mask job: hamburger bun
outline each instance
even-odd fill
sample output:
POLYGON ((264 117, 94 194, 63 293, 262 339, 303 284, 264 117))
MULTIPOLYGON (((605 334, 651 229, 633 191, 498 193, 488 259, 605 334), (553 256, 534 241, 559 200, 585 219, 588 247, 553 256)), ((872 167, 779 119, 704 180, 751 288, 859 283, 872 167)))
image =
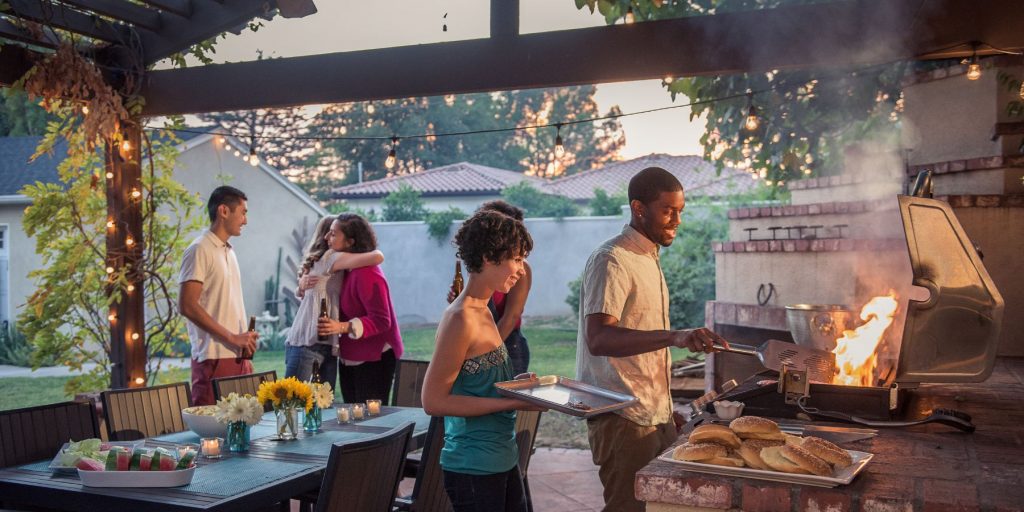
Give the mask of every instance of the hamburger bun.
POLYGON ((834 444, 826 440, 816 437, 806 437, 801 440, 800 447, 804 450, 828 463, 837 469, 841 469, 850 466, 853 462, 849 452, 834 444))
POLYGON ((740 438, 746 438, 745 434, 773 434, 781 431, 778 426, 774 421, 765 418, 756 416, 742 416, 731 421, 729 426, 740 438))
POLYGON ((761 458, 760 453, 763 448, 775 446, 781 446, 782 442, 773 440, 765 440, 750 439, 743 440, 740 448, 738 452, 746 465, 752 468, 764 470, 772 470, 761 458))
POLYGON ((722 445, 711 443, 686 443, 676 447, 673 451, 672 458, 678 460, 696 462, 703 462, 718 457, 725 457, 727 454, 727 449, 722 445))
POLYGON ((781 447, 781 453, 783 457, 798 465, 803 469, 817 476, 831 476, 833 472, 831 467, 823 460, 813 455, 809 452, 801 447, 790 445, 785 445, 781 447))
POLYGON ((742 439, 774 440, 775 441, 785 441, 787 434, 780 431, 776 432, 766 433, 746 433, 739 436, 742 439))
POLYGON ((740 440, 730 428, 721 425, 705 424, 694 429, 690 434, 688 439, 690 443, 702 443, 709 442, 719 444, 730 448, 737 449, 740 447, 740 440))
POLYGON ((782 472, 797 474, 811 474, 811 472, 802 468, 800 465, 790 460, 783 456, 782 450, 786 446, 774 446, 761 449, 760 457, 771 469, 782 472))
POLYGON ((745 467, 744 459, 738 458, 735 453, 731 453, 727 456, 723 457, 717 457, 707 460, 699 461, 703 463, 723 466, 736 467, 745 467))

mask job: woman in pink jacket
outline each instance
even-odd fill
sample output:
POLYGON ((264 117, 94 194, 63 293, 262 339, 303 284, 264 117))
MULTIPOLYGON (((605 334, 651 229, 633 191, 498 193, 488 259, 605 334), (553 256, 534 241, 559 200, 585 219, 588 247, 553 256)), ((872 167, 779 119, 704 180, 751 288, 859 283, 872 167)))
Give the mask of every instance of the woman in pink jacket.
MULTIPOLYGON (((320 318, 318 332, 326 335, 339 334, 339 384, 344 402, 351 403, 364 402, 368 399, 380 399, 384 404, 388 402, 397 361, 402 355, 403 345, 386 278, 377 264, 348 271, 341 290, 339 304, 339 320, 320 318)), ((377 249, 377 242, 373 229, 363 217, 353 214, 340 214, 332 224, 329 236, 341 237, 343 251, 353 253, 366 253, 377 249)))

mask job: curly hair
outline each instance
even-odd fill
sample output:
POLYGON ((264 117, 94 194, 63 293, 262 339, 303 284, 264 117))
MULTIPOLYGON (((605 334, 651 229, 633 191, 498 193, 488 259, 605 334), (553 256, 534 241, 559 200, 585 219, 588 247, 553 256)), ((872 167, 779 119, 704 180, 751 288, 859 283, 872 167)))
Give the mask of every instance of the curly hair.
POLYGON ((524 214, 523 210, 503 200, 493 200, 484 203, 479 207, 477 211, 488 210, 495 211, 502 213, 522 222, 524 218, 524 214))
POLYGON ((346 251, 354 253, 364 253, 372 251, 377 248, 377 241, 374 230, 366 219, 358 215, 349 213, 342 213, 337 216, 336 220, 340 225, 340 229, 346 238, 353 240, 353 245, 346 251))
POLYGON ((533 248, 532 238, 521 221, 492 210, 482 210, 477 212, 463 223, 454 239, 454 244, 457 249, 457 257, 461 259, 469 272, 478 273, 482 270, 485 261, 497 264, 514 257, 527 255, 533 248))
POLYGON ((310 241, 305 253, 305 258, 299 273, 299 278, 308 273, 315 263, 320 260, 329 248, 326 237, 331 225, 335 218, 331 216, 326 216, 319 221, 313 237, 310 241))

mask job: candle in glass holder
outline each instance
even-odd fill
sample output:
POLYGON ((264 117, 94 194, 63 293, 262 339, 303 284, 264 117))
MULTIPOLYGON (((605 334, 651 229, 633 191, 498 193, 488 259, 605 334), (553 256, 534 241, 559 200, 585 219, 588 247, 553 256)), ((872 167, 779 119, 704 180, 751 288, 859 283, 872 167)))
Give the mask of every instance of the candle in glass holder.
POLYGON ((364 417, 364 404, 352 404, 352 413, 353 419, 358 420, 362 420, 364 417))
POLYGON ((211 458, 219 458, 221 455, 221 438, 217 437, 212 438, 201 438, 201 452, 204 457, 211 458))
POLYGON ((179 460, 189 451, 198 453, 200 451, 200 447, 198 445, 191 443, 186 443, 177 446, 177 450, 179 458, 179 460))
POLYGON ((381 400, 377 399, 371 399, 366 401, 366 411, 369 416, 376 416, 380 414, 381 400))
POLYGON ((351 415, 351 411, 349 406, 339 406, 336 408, 336 412, 337 418, 339 423, 348 423, 352 420, 351 415))

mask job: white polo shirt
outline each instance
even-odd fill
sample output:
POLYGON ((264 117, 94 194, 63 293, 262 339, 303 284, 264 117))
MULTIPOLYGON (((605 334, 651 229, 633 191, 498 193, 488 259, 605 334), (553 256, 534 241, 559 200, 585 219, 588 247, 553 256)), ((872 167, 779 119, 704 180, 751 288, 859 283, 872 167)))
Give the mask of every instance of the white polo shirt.
MULTIPOLYGON (((232 246, 208 230, 190 244, 184 252, 179 278, 180 285, 191 280, 203 283, 199 303, 212 319, 234 334, 247 330, 247 324, 241 284, 239 266, 232 246)), ((216 339, 210 334, 186 318, 186 322, 192 350, 192 358, 199 362, 209 359, 233 358, 240 356, 240 350, 216 339)))

